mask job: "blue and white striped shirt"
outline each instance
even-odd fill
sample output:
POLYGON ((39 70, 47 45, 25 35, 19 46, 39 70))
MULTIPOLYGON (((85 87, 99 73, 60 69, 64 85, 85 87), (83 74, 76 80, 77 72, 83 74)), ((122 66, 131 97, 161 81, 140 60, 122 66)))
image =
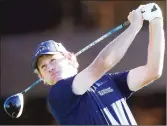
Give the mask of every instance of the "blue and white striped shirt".
POLYGON ((81 95, 77 95, 72 92, 72 87, 71 89, 72 82, 75 76, 60 81, 51 88, 48 98, 49 107, 51 112, 53 116, 56 120, 58 124, 63 125, 137 125, 137 124, 126 102, 126 100, 133 92, 129 90, 127 83, 127 77, 128 71, 124 72, 118 73, 112 73, 106 74, 103 76, 95 83, 91 87, 85 94, 81 95))

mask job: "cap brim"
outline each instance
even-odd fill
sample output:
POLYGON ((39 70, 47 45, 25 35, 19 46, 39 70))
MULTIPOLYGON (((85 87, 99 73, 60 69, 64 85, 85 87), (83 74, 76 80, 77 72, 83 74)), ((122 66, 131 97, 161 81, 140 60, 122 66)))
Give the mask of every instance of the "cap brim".
POLYGON ((44 52, 46 53, 42 53, 36 57, 35 58, 32 65, 35 70, 37 68, 37 64, 36 64, 40 56, 50 54, 56 54, 60 52, 44 52))

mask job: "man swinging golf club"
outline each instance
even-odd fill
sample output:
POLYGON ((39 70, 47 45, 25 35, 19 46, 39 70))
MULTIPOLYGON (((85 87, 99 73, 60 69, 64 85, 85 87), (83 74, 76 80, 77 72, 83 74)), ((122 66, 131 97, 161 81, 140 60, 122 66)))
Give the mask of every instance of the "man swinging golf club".
POLYGON ((49 108, 53 116, 58 124, 63 125, 137 125, 137 124, 126 102, 126 100, 130 95, 136 91, 158 79, 162 75, 164 57, 165 43, 163 25, 163 19, 161 10, 158 5, 154 3, 149 3, 151 4, 142 5, 128 14, 128 19, 130 22, 130 26, 120 35, 106 46, 98 55, 90 65, 85 68, 85 69, 78 73, 78 63, 75 55, 65 49, 61 43, 57 43, 51 40, 41 43, 37 48, 34 54, 33 61, 33 67, 36 74, 47 84, 52 85, 48 96, 48 100, 49 108), (143 23, 143 19, 149 21, 149 42, 147 58, 147 62, 142 66, 137 67, 133 69, 121 72, 115 73, 106 73, 110 70, 122 59, 135 37, 142 27, 143 23))

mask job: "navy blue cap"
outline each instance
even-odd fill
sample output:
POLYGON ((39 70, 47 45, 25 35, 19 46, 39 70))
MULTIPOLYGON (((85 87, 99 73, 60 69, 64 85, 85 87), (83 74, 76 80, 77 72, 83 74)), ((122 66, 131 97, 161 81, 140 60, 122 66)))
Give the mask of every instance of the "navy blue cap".
POLYGON ((48 41, 43 42, 39 44, 35 50, 33 57, 32 64, 32 68, 35 69, 37 68, 37 61, 40 56, 44 54, 56 54, 58 52, 67 52, 67 51, 61 43, 58 43, 52 40, 48 40, 48 41))

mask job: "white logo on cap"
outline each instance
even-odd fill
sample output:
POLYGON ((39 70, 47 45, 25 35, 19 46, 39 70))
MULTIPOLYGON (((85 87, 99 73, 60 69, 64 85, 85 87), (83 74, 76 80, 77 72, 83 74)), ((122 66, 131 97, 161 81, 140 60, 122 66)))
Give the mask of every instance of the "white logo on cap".
POLYGON ((51 48, 48 46, 40 46, 40 48, 39 46, 35 55, 36 56, 40 53, 45 50, 49 50, 51 48))

